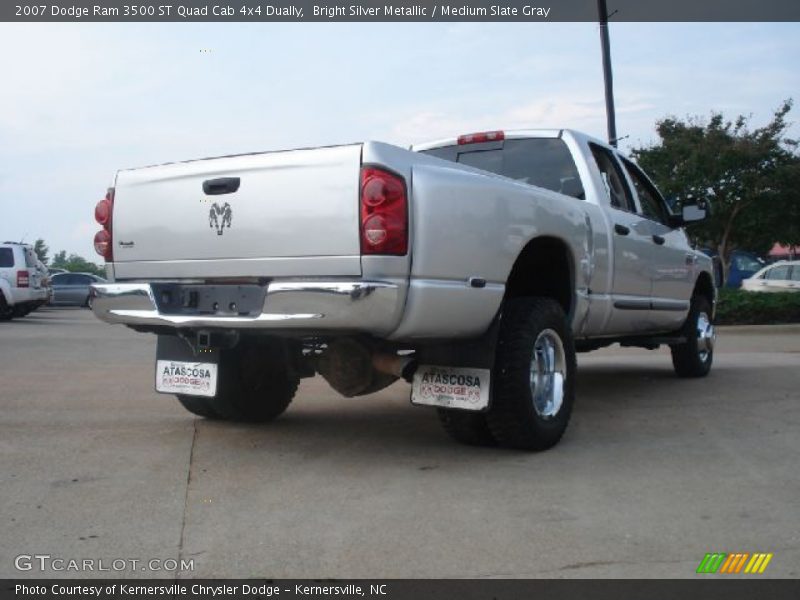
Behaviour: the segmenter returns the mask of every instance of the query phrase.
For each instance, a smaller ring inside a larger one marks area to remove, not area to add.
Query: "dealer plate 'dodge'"
[[[166,360],[157,360],[156,367],[156,391],[163,393],[213,397],[216,393],[217,381],[217,364],[211,363],[196,363]]]
[[[413,404],[434,406],[475,411],[485,410],[489,403],[490,373],[489,369],[446,367],[421,365],[414,375],[411,400]]]

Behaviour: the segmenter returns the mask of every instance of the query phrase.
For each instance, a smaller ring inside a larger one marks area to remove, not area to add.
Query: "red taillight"
[[[377,255],[406,255],[408,247],[408,219],[406,186],[403,178],[393,173],[375,167],[362,167],[361,174],[360,220],[361,224],[361,253]]]
[[[25,288],[29,287],[30,282],[29,273],[27,270],[21,270],[17,272],[17,282],[16,284],[18,288]]]
[[[95,236],[94,241],[94,246],[97,253],[104,257],[107,262],[113,262],[112,228],[112,224],[114,193],[114,188],[110,188],[107,193],[105,198],[97,203],[95,210],[95,218],[98,223],[103,226],[103,230],[99,231]]]
[[[491,131],[489,132],[482,132],[463,135],[458,137],[457,141],[458,145],[496,141],[500,141],[504,140],[504,131]]]
[[[107,197],[97,203],[95,210],[95,219],[100,225],[105,226],[110,223],[112,207],[110,200]]]
[[[107,257],[111,252],[111,234],[105,229],[96,233],[94,240],[94,247],[97,253],[109,260]]]

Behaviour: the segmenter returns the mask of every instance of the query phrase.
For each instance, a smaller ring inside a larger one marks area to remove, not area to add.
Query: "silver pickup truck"
[[[411,383],[411,403],[435,407],[446,432],[461,442],[540,450],[556,445],[567,425],[575,398],[576,354],[615,343],[652,349],[667,343],[678,376],[697,377],[707,375],[713,360],[715,292],[711,260],[691,247],[681,226],[705,218],[706,208],[688,199],[674,212],[646,175],[612,147],[569,129],[477,133],[415,146],[409,150],[377,142],[211,158],[120,171],[94,213],[102,228],[95,237],[95,248],[106,260],[110,283],[93,285],[92,306],[99,319],[158,335],[155,390],[175,395],[190,412],[211,419],[268,421],[288,407],[301,378],[320,374],[345,397],[373,393],[402,377]]]

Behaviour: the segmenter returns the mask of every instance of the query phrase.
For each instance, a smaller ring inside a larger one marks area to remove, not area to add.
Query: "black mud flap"
[[[492,373],[502,313],[498,313],[486,333],[478,339],[423,346],[417,350],[417,367],[412,380],[411,403],[420,406],[431,406],[471,412],[488,412],[491,404],[493,380]]]

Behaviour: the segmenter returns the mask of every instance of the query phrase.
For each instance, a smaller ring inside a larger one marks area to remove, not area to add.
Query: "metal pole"
[[[606,0],[598,0],[598,7],[602,55],[604,78],[605,98],[607,117],[607,127],[609,144],[616,147],[617,143],[617,139],[613,90],[613,80],[610,53],[610,46],[608,30],[608,16]]]

